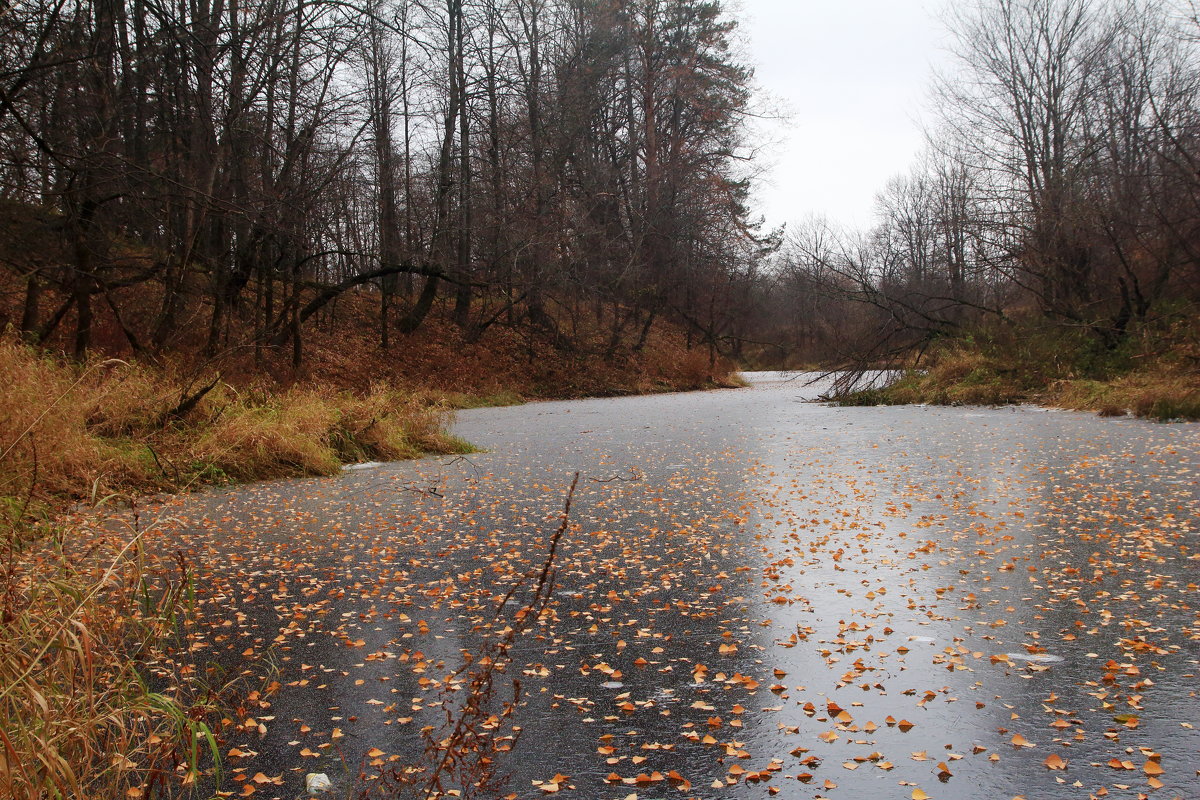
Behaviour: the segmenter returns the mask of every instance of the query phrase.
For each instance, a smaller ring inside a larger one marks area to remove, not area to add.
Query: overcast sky
[[[940,13],[945,0],[730,0],[728,6],[738,17],[759,86],[791,110],[789,122],[768,126],[776,142],[762,154],[767,180],[759,192],[756,206],[771,226],[797,222],[815,213],[849,225],[869,225],[873,198],[891,176],[907,170],[922,147],[921,118],[933,69],[948,62]]]

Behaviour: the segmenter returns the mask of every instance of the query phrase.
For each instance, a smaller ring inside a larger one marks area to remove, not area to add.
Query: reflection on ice
[[[343,466],[343,471],[361,471],[375,469],[385,465],[383,462],[375,462],[373,461],[354,464],[350,464]]]
[[[1039,653],[1035,654],[1014,652],[1005,654],[1011,660],[1015,660],[1041,664],[1060,663],[1064,661],[1063,657],[1047,653]]]

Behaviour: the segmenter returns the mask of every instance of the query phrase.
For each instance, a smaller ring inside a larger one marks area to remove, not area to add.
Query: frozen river
[[[479,642],[474,632],[515,579],[540,563],[574,471],[582,473],[547,615],[518,645],[508,675],[522,680],[521,736],[501,764],[516,797],[629,798],[1067,798],[1200,797],[1200,532],[1200,428],[1029,408],[839,408],[808,402],[821,389],[795,374],[757,373],[743,390],[548,403],[461,412],[455,431],[486,451],[463,460],[433,459],[349,471],[339,478],[273,482],[171,500],[159,541],[181,546],[204,575],[189,659],[257,673],[272,662],[272,681],[243,712],[253,723],[226,730],[224,748],[236,750],[223,789],[290,800],[302,792],[307,772],[325,772],[352,795],[359,770],[369,775],[419,761],[422,727],[433,723],[442,679]]]

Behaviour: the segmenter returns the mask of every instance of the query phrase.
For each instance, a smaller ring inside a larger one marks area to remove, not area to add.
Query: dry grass
[[[1183,313],[1171,319],[1133,329],[1119,347],[1102,347],[1075,333],[1019,326],[1001,331],[991,331],[979,338],[953,340],[938,347],[924,370],[912,370],[889,388],[851,395],[843,401],[849,404],[901,403],[928,403],[950,405],[998,405],[1027,402],[1095,412],[1111,417],[1128,414],[1165,421],[1176,419],[1200,419],[1200,320]]]
[[[71,401],[83,385],[112,364],[101,363],[75,370],[8,344],[0,361],[13,398],[6,407],[0,465],[9,487],[24,482],[24,496],[0,496],[0,796],[15,798],[138,797],[166,784],[193,782],[199,773],[202,744],[216,745],[200,707],[184,700],[185,690],[178,684],[171,696],[149,690],[141,668],[173,637],[190,583],[184,563],[177,581],[164,580],[156,591],[147,584],[141,546],[142,532],[136,528],[87,537],[39,519],[40,506],[33,501],[41,476],[51,476],[62,485],[112,456],[111,447],[88,429],[113,424],[132,407],[128,403],[111,410],[96,396],[92,405]],[[44,437],[41,450],[31,444],[38,435]]]
[[[467,451],[470,447],[445,432],[449,408],[378,384],[362,394],[325,388],[307,389],[293,388],[275,396],[240,395],[223,406],[185,451],[194,470],[197,466],[239,480],[307,474],[334,474],[343,463],[368,460],[398,460],[432,452],[446,453]],[[216,402],[227,400],[226,395],[218,395]]]
[[[1063,381],[1052,386],[1046,394],[1045,402],[1066,408],[1097,411],[1102,416],[1116,417],[1128,414],[1163,421],[1178,419],[1200,420],[1200,375],[1153,369],[1126,374],[1108,382],[1084,381]]]
[[[87,490],[95,479],[124,459],[113,441],[98,432],[126,427],[126,421],[101,411],[106,400],[117,401],[113,411],[119,414],[131,392],[122,392],[121,379],[113,380],[111,370],[122,362],[95,362],[82,368],[42,355],[7,338],[0,341],[0,456],[0,496],[20,496],[34,483],[53,493],[76,489]]]
[[[968,347],[952,346],[939,353],[935,362],[926,371],[910,373],[885,392],[890,403],[912,403],[921,402],[945,405],[1001,405],[1014,403],[1027,399],[1031,390],[1028,378],[1002,359]]]
[[[60,531],[31,535],[33,529],[9,517],[5,519],[5,552],[0,560],[0,725],[0,796],[22,800],[39,798],[138,797],[167,786],[191,783],[198,776],[201,762],[215,754],[213,734],[202,720],[205,714],[178,689],[170,696],[148,689],[139,665],[170,637],[186,587],[185,578],[152,595],[144,583],[138,532],[111,542],[97,542],[83,555],[65,541]]]
[[[0,473],[0,497],[20,497],[34,487],[42,498],[95,497],[111,492],[180,488],[226,479],[248,480],[311,474],[333,474],[345,461],[406,459],[428,452],[462,452],[466,445],[444,432],[451,412],[447,405],[381,384],[360,392],[319,387],[269,391],[259,388],[238,389],[220,383],[185,414],[170,415],[197,387],[168,370],[158,371],[125,361],[96,359],[83,365],[53,358],[6,337],[0,340]]]

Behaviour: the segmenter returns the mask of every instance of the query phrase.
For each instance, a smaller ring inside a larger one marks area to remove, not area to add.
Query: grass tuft
[[[147,583],[139,530],[92,539],[86,549],[80,548],[78,532],[21,519],[9,505],[0,521],[3,533],[0,563],[0,796],[16,799],[148,796],[153,790],[194,784],[203,769],[219,768],[213,733],[205,721],[212,704],[193,703],[187,684],[179,683],[170,695],[150,690],[142,664],[161,656],[165,645],[173,640],[191,583],[186,570],[156,591]]]
[[[906,371],[892,386],[853,393],[837,400],[844,405],[927,403],[945,405],[1001,405],[1030,402],[1078,410],[1093,410],[1104,416],[1123,416],[1129,411],[1140,417],[1163,421],[1200,419],[1200,324],[1190,315],[1168,317],[1133,328],[1118,344],[1103,344],[1079,331],[1020,325],[993,329],[941,342],[932,352],[924,369]]]
[[[240,391],[220,382],[182,412],[183,401],[196,393],[196,381],[124,361],[95,359],[83,365],[53,357],[6,337],[0,340],[0,497],[19,498],[35,486],[40,499],[85,499],[128,490],[178,490],[199,484],[335,473],[345,462],[413,458],[425,453],[464,453],[466,445],[445,432],[453,412],[449,402],[378,383],[361,392],[319,386],[272,390],[251,387]]]

